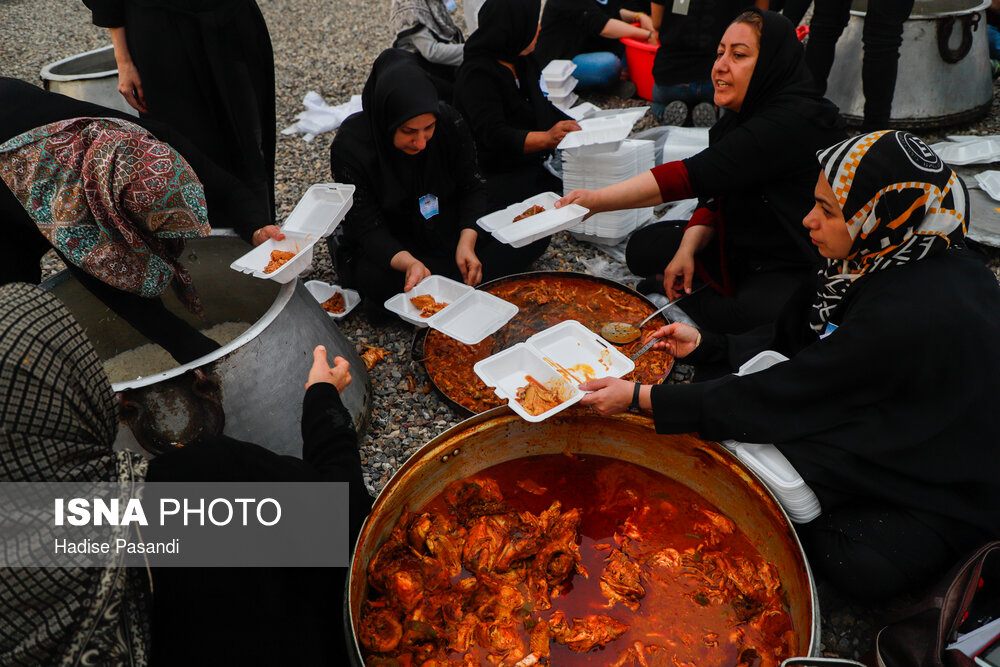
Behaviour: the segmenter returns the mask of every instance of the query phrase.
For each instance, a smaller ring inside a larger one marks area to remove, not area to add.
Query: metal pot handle
[[[979,13],[964,14],[959,17],[952,16],[942,17],[937,20],[937,39],[939,54],[944,61],[949,64],[955,64],[962,60],[971,50],[973,38],[972,32],[977,30],[981,17]],[[956,18],[962,21],[962,36],[960,44],[956,50],[948,46]]]
[[[794,657],[787,659],[781,663],[781,667],[866,667],[863,663],[848,659],[817,657]]]

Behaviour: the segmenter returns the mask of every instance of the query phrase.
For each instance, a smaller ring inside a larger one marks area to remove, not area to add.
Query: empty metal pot
[[[99,49],[79,54],[48,64],[42,68],[40,75],[46,90],[66,95],[70,97],[126,112],[137,116],[138,112],[129,105],[118,91],[118,75],[113,46],[108,46]]]
[[[990,0],[917,0],[904,27],[899,55],[898,74],[892,106],[891,122],[895,127],[930,128],[972,121],[987,114],[992,103],[993,91],[985,15]],[[827,97],[839,106],[846,120],[861,122],[864,114],[864,98],[861,79],[863,50],[862,36],[867,0],[854,0],[848,24],[838,42],[833,67],[828,78]]]
[[[155,375],[113,384],[115,391],[120,393],[123,416],[142,448],[155,453],[179,443],[190,443],[205,433],[222,432],[234,438],[259,444],[280,454],[302,455],[300,424],[304,387],[316,344],[326,345],[329,360],[338,355],[351,362],[352,383],[341,395],[359,433],[367,429],[373,394],[368,373],[353,346],[298,279],[283,285],[246,276],[228,268],[232,261],[246,252],[247,244],[235,237],[215,236],[188,241],[181,261],[190,272],[204,306],[204,320],[198,320],[185,311],[169,289],[163,297],[168,308],[201,330],[226,322],[252,322],[249,330],[211,354]],[[41,285],[54,293],[79,320],[103,361],[149,342],[64,271]]]

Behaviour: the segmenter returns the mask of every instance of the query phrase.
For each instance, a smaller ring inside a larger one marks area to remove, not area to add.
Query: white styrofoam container
[[[557,60],[551,60],[541,73],[547,84],[550,82],[554,83],[558,83],[565,80],[573,74],[578,66],[570,60]]]
[[[563,110],[565,113],[575,120],[579,121],[585,118],[592,116],[595,112],[600,111],[600,108],[589,102],[584,102],[582,103],[567,109]]]
[[[574,89],[578,83],[578,80],[574,77],[570,76],[565,81],[555,82],[550,82],[546,81],[546,86],[549,98],[556,97],[561,97],[568,96]]]
[[[975,174],[975,179],[983,191],[987,193],[993,200],[1000,201],[1000,171],[993,170],[982,172]]]
[[[286,238],[282,240],[269,239],[233,262],[230,268],[263,279],[269,279],[281,283],[290,282],[311,266],[314,245],[319,239],[330,235],[352,207],[355,185],[328,183],[311,185],[282,225],[282,231]],[[296,253],[293,258],[271,273],[264,272],[273,250],[281,250]]]
[[[569,93],[560,96],[554,95],[548,95],[548,101],[560,109],[569,109],[578,101],[579,97],[575,92],[570,91]]]
[[[528,422],[540,422],[578,402],[584,394],[577,385],[588,379],[607,377],[620,377],[634,370],[634,362],[600,337],[575,320],[567,320],[533,335],[525,341],[476,363],[473,369],[484,383],[493,388],[498,397],[508,400],[508,406]],[[516,400],[517,389],[526,385],[528,375],[548,387],[561,382],[569,398],[553,408],[538,415],[531,415]]]
[[[484,291],[473,289],[449,307],[434,316],[431,327],[467,345],[475,345],[506,324],[518,313],[519,309],[516,305]]]
[[[558,209],[553,208],[555,203],[561,197],[554,192],[545,192],[482,217],[476,222],[480,227],[489,232],[498,240],[514,247],[522,247],[544,237],[577,226],[589,210],[573,203]],[[514,223],[514,219],[535,204],[541,206],[547,210]]]
[[[431,275],[423,280],[408,292],[399,293],[389,298],[383,305],[386,309],[397,314],[403,319],[418,327],[427,327],[437,318],[455,305],[458,300],[474,289],[457,281],[438,275]],[[420,295],[430,295],[438,302],[444,302],[449,305],[427,318],[421,317],[420,312],[409,300]]]
[[[361,301],[360,295],[357,291],[330,284],[319,280],[310,280],[303,285],[317,301],[318,303],[322,304],[337,293],[343,294],[344,302],[344,311],[341,313],[333,313],[325,311],[332,319],[341,319],[351,312]]]
[[[594,153],[610,152],[618,149],[623,141],[629,134],[634,123],[629,123],[618,117],[601,118],[586,118],[578,122],[582,130],[568,133],[556,147],[563,150],[576,151],[576,155],[586,155]]]

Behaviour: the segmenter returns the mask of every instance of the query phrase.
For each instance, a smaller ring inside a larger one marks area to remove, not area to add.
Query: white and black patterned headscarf
[[[0,482],[94,482],[139,481],[145,476],[145,462],[126,452],[114,452],[112,448],[118,428],[115,396],[98,356],[78,323],[57,299],[40,288],[25,284],[0,286]],[[147,659],[148,623],[143,600],[126,569],[111,561],[105,568],[10,568],[0,570],[0,665],[142,665]],[[0,521],[4,550],[34,549],[31,519],[8,510]]]
[[[440,42],[458,44],[464,41],[463,35],[452,19],[442,0],[392,0],[389,19],[390,27],[397,40],[409,34],[422,27],[428,28]]]
[[[879,131],[846,140],[818,153],[818,159],[843,213],[853,244],[847,260],[829,259],[819,274],[817,294],[810,320],[811,327],[821,334],[850,286],[861,276],[936,255],[963,241],[968,229],[968,196],[964,184],[933,150],[917,137],[902,131]]]

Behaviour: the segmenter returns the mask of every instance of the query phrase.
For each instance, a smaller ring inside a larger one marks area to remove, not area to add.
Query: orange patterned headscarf
[[[818,288],[811,318],[811,327],[820,334],[850,286],[860,277],[938,254],[963,241],[968,229],[968,195],[963,183],[932,149],[914,135],[899,131],[880,131],[846,140],[818,153],[818,159],[842,210],[853,243],[850,256],[845,260],[828,260],[825,268],[820,271]]]

